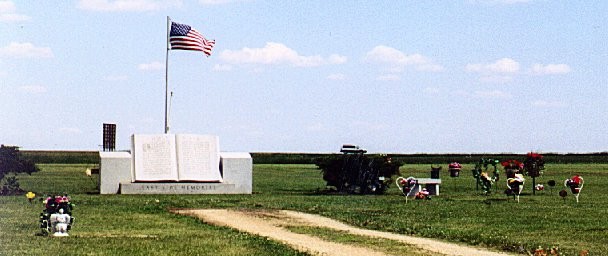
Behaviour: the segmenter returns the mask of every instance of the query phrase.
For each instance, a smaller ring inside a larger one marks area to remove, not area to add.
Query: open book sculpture
[[[133,182],[140,181],[176,181],[221,182],[222,178],[219,167],[220,159],[218,137],[210,135],[165,134],[163,135],[132,135],[132,142],[133,165],[132,172]]]

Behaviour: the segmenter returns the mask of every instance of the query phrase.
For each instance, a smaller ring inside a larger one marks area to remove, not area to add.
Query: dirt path
[[[351,234],[378,238],[389,239],[405,243],[429,252],[429,256],[440,254],[447,255],[488,256],[500,255],[504,256],[509,254],[487,251],[482,249],[448,243],[426,238],[420,238],[386,232],[362,229],[347,225],[329,218],[293,211],[242,211],[211,209],[190,209],[186,210],[173,210],[174,213],[197,217],[209,224],[229,227],[282,242],[298,250],[316,255],[329,255],[360,256],[388,255],[384,253],[363,247],[326,241],[313,236],[295,233],[287,230],[285,226],[299,226],[322,227],[346,232]]]

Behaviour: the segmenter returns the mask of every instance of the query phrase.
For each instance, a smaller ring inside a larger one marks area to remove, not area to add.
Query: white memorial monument
[[[100,152],[100,194],[248,194],[252,194],[252,161],[250,153],[219,152],[219,140],[217,136],[209,135],[178,134],[168,134],[146,135],[136,134],[131,137],[131,152]]]
[[[169,104],[168,65],[165,65],[165,121],[164,128],[165,134],[145,135],[138,134],[132,135],[131,141],[132,145],[130,152],[100,152],[100,194],[252,194],[252,160],[249,153],[231,153],[219,151],[219,140],[217,136],[207,135],[177,134],[169,134],[168,116]],[[185,49],[178,44],[173,45],[172,34],[178,33],[181,25],[172,21],[167,16],[167,46],[166,59],[168,64],[169,50],[198,50],[189,48]],[[208,57],[213,46],[201,41],[209,48]]]

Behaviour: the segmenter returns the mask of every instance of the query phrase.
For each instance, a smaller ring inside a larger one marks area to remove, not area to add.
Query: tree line
[[[388,155],[394,160],[402,162],[406,164],[448,164],[452,162],[458,162],[464,164],[473,164],[479,161],[480,158],[489,158],[502,160],[517,159],[524,160],[526,154],[500,153],[448,154],[417,153],[413,154],[367,154],[371,156],[378,155]],[[23,150],[23,157],[28,160],[38,164],[47,163],[80,164],[98,164],[100,160],[98,151],[47,151]],[[342,155],[338,153],[292,153],[270,152],[252,152],[251,154],[254,164],[315,164],[318,159],[334,155]],[[545,153],[541,152],[546,163],[568,164],[579,163],[608,163],[608,152],[584,153]]]

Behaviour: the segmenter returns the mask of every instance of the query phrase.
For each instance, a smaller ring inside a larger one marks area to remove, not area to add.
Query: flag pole
[[[168,55],[170,48],[170,44],[169,40],[171,25],[171,21],[169,16],[167,16],[167,38],[166,57],[166,61],[165,66],[166,70],[165,75],[165,103],[164,132],[166,135],[169,131],[168,116]]]

